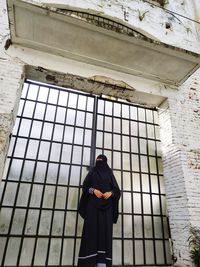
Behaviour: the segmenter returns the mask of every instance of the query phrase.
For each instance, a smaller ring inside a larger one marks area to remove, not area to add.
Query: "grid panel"
[[[88,95],[46,86],[31,82],[27,82],[24,86],[16,123],[13,132],[7,160],[5,174],[1,186],[1,214],[0,218],[1,260],[1,266],[15,266],[24,265],[29,266],[42,265],[46,266],[55,265],[75,265],[77,245],[81,235],[82,221],[78,216],[77,209],[80,192],[80,186],[88,170],[87,169],[90,164],[91,145],[93,124],[94,97]]]
[[[113,237],[114,253],[114,264],[123,266],[138,265],[170,265],[170,261],[168,240],[169,238],[169,232],[166,214],[165,201],[165,194],[163,184],[163,176],[160,152],[160,144],[156,111],[142,108],[123,103],[119,103],[106,99],[98,99],[97,121],[96,156],[100,153],[105,153],[109,159],[109,164],[113,170],[122,192],[122,196],[120,202],[120,211],[119,222],[114,227]]]
[[[83,222],[77,212],[78,199],[80,198],[80,187],[88,170],[88,166],[94,163],[96,155],[103,152],[108,156],[110,165],[113,169],[122,192],[119,220],[114,227],[113,250],[114,265],[128,266],[133,265],[165,265],[170,264],[168,223],[165,210],[165,195],[160,150],[160,143],[156,112],[152,110],[117,102],[111,101],[85,94],[30,82],[26,82],[23,90],[18,113],[10,144],[4,177],[0,187],[1,200],[0,229],[1,248],[0,257],[0,265],[5,266],[38,266],[76,266]]]

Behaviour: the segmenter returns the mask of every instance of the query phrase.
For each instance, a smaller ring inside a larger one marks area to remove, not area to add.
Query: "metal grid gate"
[[[154,265],[170,265],[169,235],[165,204],[165,197],[161,159],[159,145],[159,134],[156,111],[139,107],[122,102],[117,102],[70,90],[39,84],[35,82],[27,81],[24,86],[17,118],[11,139],[4,177],[1,186],[0,237],[0,266],[75,266],[77,262],[77,256],[80,244],[81,231],[83,222],[77,212],[77,206],[81,191],[80,186],[88,170],[88,166],[94,163],[96,155],[103,152],[108,156],[110,165],[114,171],[122,192],[119,221],[114,227],[113,240],[113,264],[117,266]]]

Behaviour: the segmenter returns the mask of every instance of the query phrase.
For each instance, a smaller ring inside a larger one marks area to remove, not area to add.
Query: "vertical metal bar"
[[[122,117],[123,119],[122,110],[122,104],[119,106],[121,106],[120,115],[120,124],[121,130],[120,137],[121,157],[121,178],[122,194],[121,204],[122,206],[122,265],[124,265],[124,216],[123,199],[123,194],[124,190],[123,183],[123,156],[122,149],[123,151],[122,140],[122,133],[123,135],[122,128]]]
[[[65,209],[66,213],[65,211],[64,221],[63,236],[64,238],[64,233],[66,220],[67,212],[67,207],[69,195],[69,191],[70,179],[71,175],[72,163],[73,155],[74,145],[75,133],[75,129],[77,118],[77,114],[78,104],[79,96],[78,94],[76,105],[76,109],[75,107],[76,112],[75,114],[74,131],[72,141],[72,145],[71,154],[69,166],[68,181],[67,188],[66,199],[65,204],[66,202]],[[70,93],[69,96],[70,98]],[[73,265],[74,267],[74,262]]]
[[[96,95],[94,98],[94,104],[93,115],[92,132],[91,148],[90,163],[90,169],[93,165],[94,166],[95,161],[96,145],[97,126],[97,119],[98,103],[98,99]]]
[[[148,172],[149,187],[150,195],[150,199],[151,215],[152,231],[153,240],[153,244],[154,260],[154,264],[158,263],[157,262],[156,255],[155,238],[154,222],[153,217],[153,205],[152,196],[151,181],[151,177],[150,173],[151,173],[150,167],[150,163],[149,158],[150,157],[149,152],[148,138],[147,121],[146,109],[144,110],[145,112],[145,123],[146,135],[147,139],[146,140],[147,144],[146,149],[147,147],[147,156]]]
[[[132,218],[132,233],[133,241],[132,239],[133,249],[133,265],[135,265],[135,244],[134,239],[135,241],[134,223],[134,209],[133,192],[133,174],[132,163],[133,165],[132,158],[132,150],[131,133],[131,109],[129,105],[129,143],[130,149],[129,153],[130,157],[130,171],[131,187],[131,202]]]
[[[142,176],[141,171],[142,173],[141,167],[141,163],[140,154],[141,156],[140,149],[140,144],[139,139],[140,135],[139,124],[139,112],[137,107],[137,127],[138,125],[137,129],[138,133],[137,131],[138,145],[138,153],[139,167],[139,171],[140,187],[141,203],[141,209],[142,225],[142,231],[143,239],[142,237],[143,243],[143,251],[144,261],[144,265],[146,265],[146,256],[145,245],[145,241],[144,236],[145,238],[144,227],[144,216],[143,201],[143,197],[142,180]]]
[[[166,249],[165,243],[164,228],[163,218],[162,205],[161,194],[160,185],[159,172],[158,163],[157,146],[156,142],[155,141],[155,145],[156,151],[155,150],[156,156],[156,168],[158,184],[159,196],[160,213],[161,219],[162,234],[163,240],[163,244],[164,260],[165,264],[167,264]],[[156,141],[155,120],[154,115],[154,114],[153,112],[154,131],[154,135]]]
[[[34,263],[36,250],[38,238],[39,229],[41,216],[43,200],[44,199],[45,185],[47,178],[48,165],[47,164],[46,168],[44,180],[43,186],[41,199],[40,202],[39,212],[37,224],[36,231],[36,235],[34,247],[33,252],[31,263],[31,266],[34,266]],[[48,102],[50,93],[50,88],[48,91],[47,99],[44,112],[43,118],[43,122],[41,131],[39,141],[38,149],[36,159],[38,159],[40,148],[42,140],[43,129],[44,129],[45,118],[47,111]]]
[[[49,232],[50,238],[48,240],[47,250],[46,261],[45,261],[47,266],[48,265],[49,255],[50,251],[51,239],[53,224],[55,209],[56,200],[57,192],[57,191],[59,176],[57,171],[56,184],[53,186],[55,186],[55,190],[54,195],[53,205],[51,217],[50,229]],[[57,116],[58,105],[60,93],[60,90],[58,90],[57,101],[56,106],[54,119],[53,123],[53,127],[50,141],[50,145],[48,158],[47,173],[48,171],[49,163],[50,159],[52,146],[54,133],[55,129],[56,116]]]
[[[65,200],[65,208],[63,224],[62,234],[61,245],[60,259],[59,264],[61,267],[62,263],[63,250],[64,242],[65,225],[66,221],[67,207],[67,201],[66,202]],[[63,147],[64,138],[65,134],[66,126],[65,127],[67,118],[68,111],[69,99],[69,95],[70,95],[68,91],[68,96],[66,105],[66,109],[64,121],[64,127],[62,139],[61,150],[59,161],[59,165],[61,163]],[[68,187],[69,185],[69,173],[68,175]],[[66,199],[67,200],[68,189],[67,190]],[[60,166],[59,168],[59,174],[60,172]]]

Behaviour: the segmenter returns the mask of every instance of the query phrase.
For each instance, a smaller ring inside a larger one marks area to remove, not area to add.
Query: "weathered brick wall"
[[[188,245],[189,229],[191,225],[200,226],[199,217],[200,219],[200,190],[199,192],[200,184],[200,137],[199,139],[200,131],[200,71],[197,71],[192,77],[185,82],[173,96],[171,95],[160,110],[160,116],[161,134],[164,172],[166,187],[168,209],[172,239],[174,246],[174,251],[175,255],[178,259],[178,264],[182,266],[191,264]]]

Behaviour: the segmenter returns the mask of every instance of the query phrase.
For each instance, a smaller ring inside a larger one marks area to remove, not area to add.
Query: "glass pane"
[[[68,106],[74,108],[76,108],[78,95],[73,93],[69,93],[69,99]]]
[[[67,188],[65,187],[58,186],[57,189],[56,201],[55,208],[61,209],[65,209],[66,201]]]
[[[77,210],[78,198],[78,189],[74,188],[69,188],[69,192],[68,203],[68,207],[66,208],[71,209]]]
[[[20,265],[23,266],[31,266],[31,262],[34,248],[35,239],[33,238],[24,238],[23,243],[20,259]]]
[[[102,113],[103,115],[104,111],[104,105],[105,101],[101,100],[98,100],[98,113]]]
[[[138,108],[138,119],[141,121],[145,121],[145,109],[141,108]]]
[[[75,137],[74,142],[75,144],[79,144],[82,145],[83,143],[83,136],[84,130],[79,128],[76,128],[75,131]]]
[[[158,217],[154,216],[154,228],[155,238],[163,238],[162,230],[161,217]]]
[[[48,99],[48,103],[56,104],[58,101],[58,92],[60,91],[50,88],[49,98]]]
[[[142,232],[143,228],[142,221],[142,217],[140,216],[134,216],[134,234],[135,238],[142,238],[143,236],[143,230]]]
[[[34,260],[34,265],[45,266],[46,257],[48,245],[48,238],[38,238],[37,241],[36,252]]]
[[[113,103],[109,101],[106,101],[105,104],[105,114],[110,115],[112,115],[112,111]]]
[[[138,136],[138,122],[135,122],[131,121],[131,135],[136,136]]]
[[[3,205],[13,205],[14,203],[17,186],[17,183],[8,182],[6,186],[6,190],[3,201]]]
[[[57,108],[56,121],[55,119],[56,122],[64,124],[66,115],[66,108],[57,107],[59,108]]]
[[[123,192],[123,200],[124,212],[129,213],[133,212],[132,211],[131,198],[131,193]]]
[[[38,121],[33,121],[31,132],[30,137],[36,138],[40,138],[42,126],[42,122]]]
[[[134,208],[134,213],[141,213],[141,194],[137,193],[133,193]]]
[[[19,251],[20,244],[21,238],[10,237],[9,239],[8,246],[6,254],[5,262],[4,265],[7,266],[16,266],[18,253]]]
[[[158,188],[159,190],[158,185],[158,177],[154,175],[151,175],[151,191],[154,193],[159,193],[159,191]]]
[[[11,163],[10,171],[8,177],[9,180],[19,180],[20,178],[22,165],[23,161],[21,160],[13,159]]]
[[[151,214],[151,204],[150,195],[148,194],[143,194],[143,212],[146,214]]]
[[[131,240],[125,240],[124,243],[124,264],[127,265],[133,265],[133,241]]]
[[[112,131],[112,118],[110,117],[105,116],[105,129],[103,130],[108,131],[110,131],[108,132]]]
[[[60,125],[55,125],[54,128],[54,132],[53,139],[54,141],[58,141],[61,142],[62,140],[64,128],[64,126]]]
[[[153,123],[153,111],[151,110],[146,110],[146,117],[148,122]]]
[[[155,137],[154,130],[154,126],[149,124],[147,124],[147,126],[148,138],[150,138],[154,139]]]
[[[121,154],[123,155],[123,170],[130,170],[130,154],[126,153]]]
[[[37,156],[39,145],[39,141],[35,140],[29,140],[27,153],[26,157],[31,159],[35,159]]]
[[[93,126],[93,114],[87,113],[86,116],[86,122],[85,127],[90,128],[94,127]]]
[[[139,135],[142,137],[146,137],[146,124],[144,123],[139,123]]]
[[[45,235],[49,236],[50,227],[52,214],[52,211],[44,210],[41,212],[41,216],[39,230],[39,235]]]
[[[33,177],[33,173],[35,165],[35,162],[33,161],[25,161],[25,162],[22,175],[21,178],[22,181],[32,181]]]
[[[125,190],[129,190],[130,192],[131,188],[131,180],[130,173],[128,172],[123,172],[123,189]]]
[[[67,109],[67,113],[66,124],[74,125],[75,123],[75,110]]]
[[[169,240],[165,241],[165,247],[167,262],[167,264],[171,264],[171,252],[172,250],[170,246]]]
[[[24,226],[24,222],[26,210],[22,209],[15,209],[12,225],[11,234],[22,234],[23,226]]]
[[[36,100],[36,99],[38,92],[38,86],[33,84],[32,84],[29,86],[27,98],[30,99]]]
[[[35,210],[29,209],[27,217],[25,232],[25,234],[30,235],[34,235],[36,234],[37,226],[38,222],[39,210]]]
[[[113,137],[113,142],[114,146],[113,149],[116,150],[121,150],[121,136],[116,134],[114,134]]]
[[[52,235],[62,235],[63,231],[63,229],[64,217],[65,213],[61,211],[54,211],[53,224],[52,231]]]
[[[121,215],[119,215],[118,219],[117,224],[113,224],[113,237],[121,237],[122,235],[122,221],[121,223],[122,219],[121,221]]]
[[[17,141],[14,154],[15,157],[20,157],[24,158],[25,151],[27,143],[27,140],[26,139],[18,138],[17,137]]]
[[[92,132],[91,130],[85,130],[84,145],[91,146]]]
[[[50,186],[46,185],[45,188],[43,203],[43,208],[52,208],[53,206],[54,199],[55,193],[55,186]]]
[[[103,130],[103,116],[97,115],[97,129],[99,130]]]
[[[122,147],[123,151],[130,151],[130,138],[127,136],[122,136]]]
[[[0,266],[4,266],[2,264],[2,260],[4,252],[5,245],[6,243],[6,238],[7,240],[6,236],[4,239],[4,237],[0,237]]]
[[[38,100],[44,102],[48,101],[47,100],[49,89],[46,87],[42,87],[41,85],[39,92]]]
[[[129,118],[129,106],[127,105],[122,105],[122,110],[123,118]]]
[[[38,158],[41,160],[46,160],[47,162],[49,154],[50,142],[46,142],[42,141],[40,144],[40,146]]]
[[[81,164],[81,159],[82,151],[82,147],[76,146],[74,146],[73,149],[73,160],[72,158],[73,163],[77,164]]]
[[[116,169],[121,169],[121,153],[115,152],[113,154],[114,158],[113,159],[113,168]]]
[[[107,133],[104,133],[104,148],[111,149],[112,147],[112,135]]]
[[[93,112],[94,106],[94,98],[88,97],[87,98],[87,110]]]
[[[85,110],[86,108],[86,96],[80,95],[79,96],[78,105],[78,109],[80,109]]]
[[[46,114],[45,116],[45,120],[49,121],[53,121],[51,122],[55,121],[55,117],[56,113],[55,115],[56,109],[56,107],[51,105],[47,105]]]
[[[26,101],[25,104],[25,106],[23,114],[24,117],[28,117],[32,118],[33,116],[34,109],[35,107],[35,103],[30,101]],[[36,108],[35,115],[37,114],[37,110]]]
[[[132,155],[132,170],[135,171],[139,171],[139,162],[138,155]]]
[[[133,190],[138,191],[140,191],[140,179],[139,174],[134,173],[132,174],[133,176]]]
[[[64,145],[66,144],[63,145],[62,156],[61,161],[65,163],[69,163],[71,159],[71,154],[72,146],[70,145]]]
[[[144,226],[145,238],[151,238],[153,237],[152,228],[152,220],[150,216],[144,216]]]
[[[10,221],[11,216],[12,212],[12,209],[10,208],[1,208],[0,213],[0,234],[7,234],[8,232]]]
[[[103,143],[103,133],[98,131],[97,131],[96,140],[96,147],[100,147],[100,149],[103,145],[102,141]]]
[[[156,263],[159,264],[164,264],[165,262],[164,257],[163,242],[164,241],[157,241],[155,242],[156,252]]]
[[[160,209],[159,196],[155,195],[152,195],[153,207],[153,214],[160,214]]]
[[[53,124],[51,123],[44,123],[43,131],[42,135],[42,139],[46,139],[49,140],[52,138]]]
[[[32,190],[31,199],[30,206],[33,207],[40,207],[41,198],[42,194],[43,187],[42,185],[38,185],[34,184]]]
[[[159,126],[155,126],[155,131],[156,139],[159,140],[160,140],[160,131]]]
[[[135,241],[135,264],[144,264],[144,254],[143,241]]]
[[[123,120],[122,118],[122,133],[125,134],[129,135],[129,121],[127,120]]]
[[[67,106],[68,94],[68,92],[66,92],[60,91],[58,104],[63,106]]]
[[[142,191],[145,192],[150,192],[149,183],[149,176],[145,174],[140,175],[142,176]]]
[[[148,151],[149,155],[155,155],[156,153],[155,141],[153,141],[149,140],[148,143]]]
[[[21,122],[20,128],[19,131],[19,135],[21,136],[25,136],[25,137],[29,136],[30,129],[31,125],[31,120],[26,119],[22,119]]]
[[[68,211],[66,214],[67,218],[66,216],[65,227],[65,235],[70,236],[74,236],[75,234],[76,218],[77,214],[76,212],[72,212]]]
[[[122,245],[120,240],[113,240],[113,265],[121,265],[122,263]]]
[[[65,127],[64,142],[71,143],[72,143],[74,133],[74,129],[76,128],[73,127],[67,126]]]
[[[80,236],[78,237],[82,236],[83,223],[84,223],[83,219],[79,216],[78,216],[77,220],[78,218],[77,232],[77,236]]]
[[[153,241],[147,240],[146,239],[145,244],[146,259],[146,263],[149,264],[153,264],[155,263],[154,258],[153,243]]]
[[[85,122],[85,118],[86,114],[85,112],[77,111],[76,126],[84,127]]]
[[[60,158],[61,148],[61,144],[55,143],[51,143],[52,146],[51,147],[50,161],[52,161],[59,162]]]
[[[144,172],[148,172],[148,158],[145,156],[140,156],[141,166],[141,171]]]
[[[153,173],[157,173],[156,158],[154,157],[149,157],[150,168],[150,172]]]
[[[58,167],[59,165],[57,164],[49,163],[48,167],[47,178],[46,180],[48,184],[49,183],[56,184],[58,177]]]
[[[67,265],[71,266],[73,263],[73,259],[74,245],[74,241],[75,240],[67,238],[69,239],[64,239],[63,252],[62,261],[62,265]]]
[[[38,119],[42,119],[41,120],[45,117],[44,116],[46,105],[45,104],[37,103],[35,112],[34,117],[34,118]],[[31,115],[30,117],[32,117]]]
[[[30,184],[25,184],[21,183],[19,189],[17,200],[17,206],[27,206],[29,196],[30,188]]]
[[[120,117],[121,115],[121,104],[117,103],[114,103],[114,116],[116,116]]]
[[[81,168],[78,166],[71,166],[71,170],[70,181],[70,185],[74,185],[79,186],[80,178],[80,172]]]
[[[121,120],[116,118],[114,118],[114,129],[113,129],[115,133],[121,133]]]
[[[58,183],[61,184],[68,184],[69,174],[69,165],[65,165],[61,164],[60,167],[59,179]]]
[[[124,237],[126,237],[131,238],[133,235],[133,230],[132,232],[133,227],[132,222],[132,215],[124,215]]]
[[[140,141],[140,153],[143,154],[147,154],[147,141],[144,139],[139,139]]]

